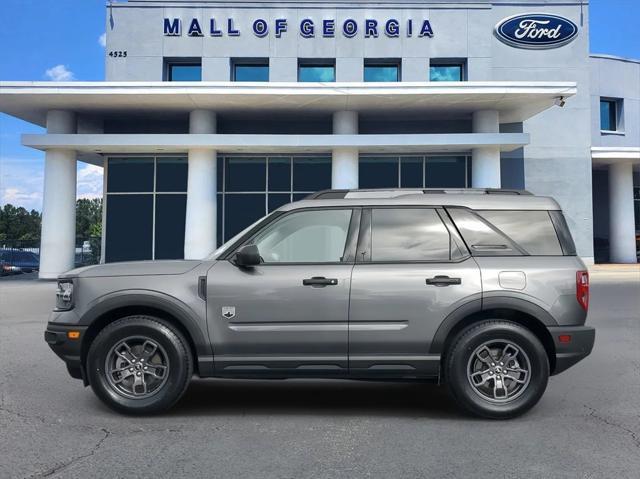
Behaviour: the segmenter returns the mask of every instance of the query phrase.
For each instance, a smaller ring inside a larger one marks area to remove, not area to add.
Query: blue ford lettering
[[[566,18],[557,15],[532,13],[513,16],[504,19],[495,26],[495,34],[499,40],[508,45],[519,48],[532,49],[548,49],[560,47],[574,40],[578,33],[578,26]]]

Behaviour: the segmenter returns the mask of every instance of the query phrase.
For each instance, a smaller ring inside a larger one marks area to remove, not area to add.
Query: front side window
[[[443,62],[431,61],[429,72],[430,81],[464,81],[464,64],[461,62],[451,62],[449,61]]]
[[[332,263],[341,262],[343,257],[352,213],[352,209],[334,209],[330,210],[310,210],[291,213],[277,220],[269,225],[254,238],[253,243],[257,246],[264,263]]]
[[[335,61],[328,61],[324,62],[316,61],[312,62],[300,61],[298,69],[298,82],[336,82],[335,67]]]
[[[166,68],[166,79],[169,81],[202,81],[202,66],[200,62],[197,62],[168,62]]]
[[[611,99],[600,99],[600,129],[603,131],[618,131],[618,101]]]
[[[371,261],[389,262],[412,261],[449,261],[451,240],[447,229],[435,209],[417,208],[396,209],[396,208],[372,209],[371,228]]]

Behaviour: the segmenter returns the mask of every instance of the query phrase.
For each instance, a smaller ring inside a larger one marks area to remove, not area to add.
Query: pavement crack
[[[640,448],[640,438],[636,432],[624,426],[619,424],[599,415],[597,410],[587,405],[583,405],[589,412],[589,416],[603,423],[616,428],[628,434],[631,438],[637,448]]]
[[[51,477],[60,473],[72,466],[83,460],[96,454],[103,444],[112,434],[112,432],[105,428],[100,428],[100,431],[105,435],[93,446],[89,452],[72,458],[65,462],[59,463],[52,467],[44,471],[33,474],[27,477],[30,479]]]

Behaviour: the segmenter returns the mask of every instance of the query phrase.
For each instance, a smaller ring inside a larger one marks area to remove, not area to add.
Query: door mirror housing
[[[259,253],[258,247],[254,244],[245,245],[238,249],[235,255],[235,262],[236,266],[243,267],[250,267],[258,265],[261,263],[261,257]]]

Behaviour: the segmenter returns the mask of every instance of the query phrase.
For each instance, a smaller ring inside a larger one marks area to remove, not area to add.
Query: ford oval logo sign
[[[512,16],[504,19],[495,26],[495,35],[504,43],[514,47],[528,49],[546,49],[557,48],[570,42],[578,35],[578,26],[566,18],[556,15],[537,13],[529,13]]]

